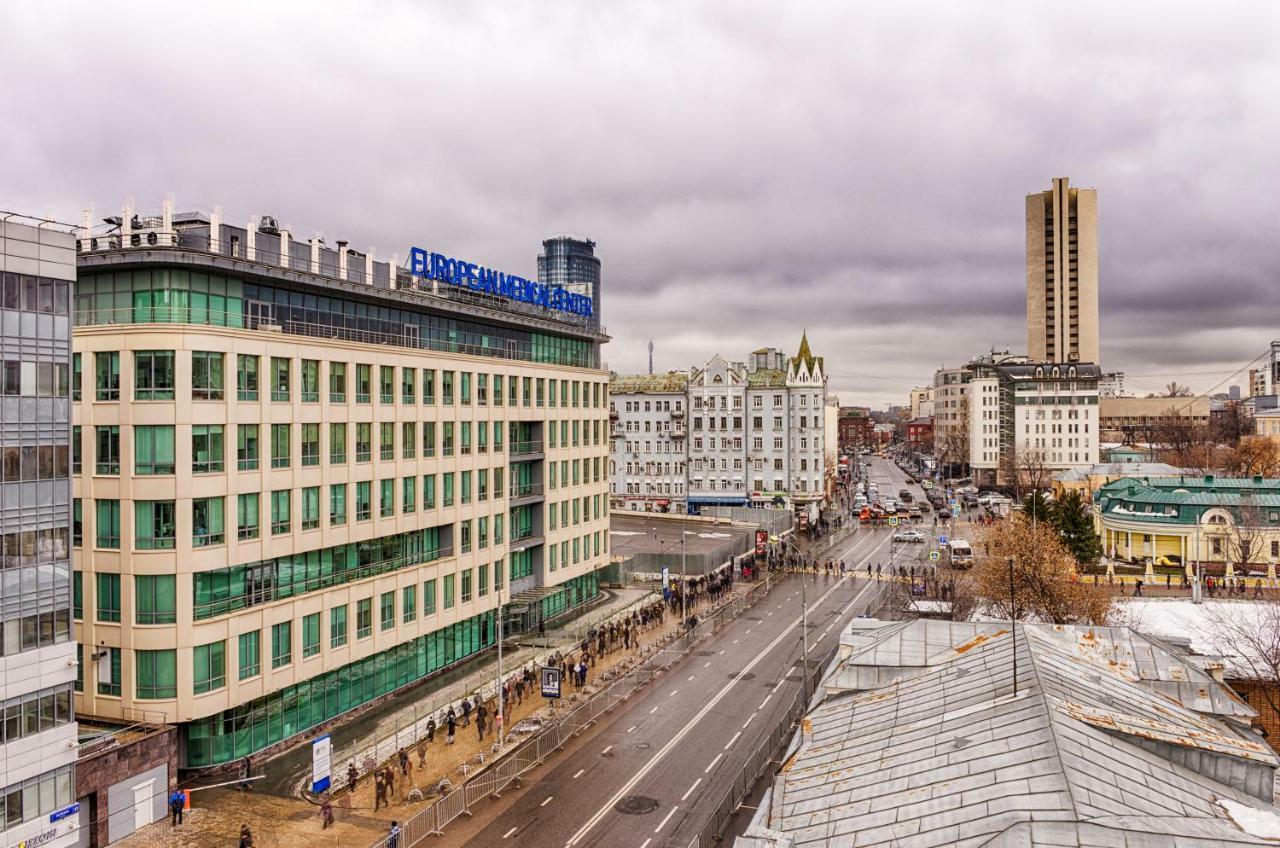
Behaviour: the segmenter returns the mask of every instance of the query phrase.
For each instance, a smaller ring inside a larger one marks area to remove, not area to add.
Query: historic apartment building
[[[1054,178],[1049,191],[1026,195],[1026,214],[1027,354],[1032,361],[1043,362],[1100,363],[1098,292],[1097,191],[1070,187],[1068,178]]]
[[[703,366],[690,369],[687,375],[615,376],[612,383],[613,445],[611,473],[613,504],[624,509],[695,512],[703,505],[806,507],[823,502],[828,472],[834,473],[834,453],[828,455],[827,440],[836,438],[836,411],[828,412],[824,360],[813,355],[806,337],[802,337],[797,356],[790,357],[773,347],[754,351],[746,363],[732,362],[717,354]],[[688,415],[688,433],[685,437],[685,409]]]
[[[493,646],[500,608],[511,627],[532,627],[593,598],[608,546],[608,374],[600,369],[600,318],[519,300],[539,298],[540,285],[432,254],[410,270],[339,243],[296,239],[268,217],[237,228],[205,214],[174,215],[167,204],[162,216],[140,219],[130,211],[80,238],[74,361],[74,560],[76,637],[81,646],[77,710],[104,717],[159,716],[180,727],[181,767],[216,766],[267,748]]]
[[[686,512],[686,492],[688,375],[680,372],[657,375],[614,376],[610,385],[611,453],[609,474],[612,507],[621,509],[682,514]]]
[[[10,213],[0,213],[0,502],[0,698],[4,712],[0,742],[0,845],[34,844],[54,848],[77,844],[74,771],[77,754],[77,727],[73,710],[73,691],[77,678],[76,646],[72,636],[71,523],[71,300],[76,276],[75,237],[70,228]]]

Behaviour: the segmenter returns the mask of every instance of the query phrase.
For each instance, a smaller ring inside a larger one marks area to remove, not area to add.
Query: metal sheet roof
[[[874,627],[864,622],[847,632],[821,702],[807,715],[788,759],[740,848],[827,846],[1203,846],[1276,844],[1240,830],[1217,801],[1225,798],[1280,816],[1268,801],[1278,759],[1246,725],[1253,711],[1202,671],[1165,648],[1126,629],[1018,624],[1015,641],[1008,622],[964,623],[919,620]],[[879,677],[874,687],[857,692],[847,686],[860,677]],[[1014,650],[1018,658],[1019,692],[1012,688]]]

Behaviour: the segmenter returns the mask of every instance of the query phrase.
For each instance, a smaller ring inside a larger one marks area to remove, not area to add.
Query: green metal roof
[[[1263,519],[1268,523],[1280,523],[1280,478],[1225,478],[1184,475],[1176,477],[1139,478],[1127,477],[1107,483],[1099,489],[1097,500],[1105,514],[1124,520],[1157,523],[1195,524],[1206,510],[1214,508],[1225,509],[1238,519],[1241,506],[1258,508],[1268,513]]]

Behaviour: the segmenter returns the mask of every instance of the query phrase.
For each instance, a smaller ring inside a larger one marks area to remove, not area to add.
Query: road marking
[[[678,810],[678,806],[672,808],[655,829],[654,833],[660,832],[661,830],[674,814]]]
[[[695,675],[691,675],[688,677],[688,681],[692,681],[695,679]]]
[[[659,707],[658,706],[654,706],[649,712],[649,714],[653,714],[657,711]]]
[[[638,725],[633,725],[625,732],[628,734],[632,733],[633,731],[637,729]]]
[[[723,752],[718,753],[704,771],[704,775],[705,774],[709,773],[715,766],[723,756]]]
[[[707,667],[708,667],[711,665],[711,661],[706,661],[708,662],[704,663],[704,668]]]
[[[504,834],[502,838],[505,839],[510,838],[518,829],[518,827],[513,827]]]
[[[734,744],[741,735],[743,731],[739,730],[741,731],[736,732],[729,742],[724,746],[724,749],[727,750]]]
[[[735,645],[739,643],[739,641],[738,639],[734,639],[732,642],[732,644],[736,644]]]
[[[573,775],[573,779],[577,779],[579,777],[584,773],[585,773],[585,769],[579,769],[578,772]]]
[[[688,734],[692,732],[704,717],[713,710],[730,692],[743,673],[748,673],[799,626],[800,620],[796,619],[781,632],[748,663],[734,680],[730,681],[699,710],[677,733],[673,734],[664,746],[654,755],[592,815],[566,843],[569,848],[575,845],[591,832],[616,804],[633,790]],[[815,607],[819,606],[840,586],[837,582],[815,602]],[[855,601],[872,588],[869,583],[855,597]]]
[[[772,616],[773,612],[772,611],[768,611],[767,614],[767,616]]]
[[[698,778],[685,792],[681,799],[682,802],[688,799],[688,798],[699,784],[702,782],[702,778]]]
[[[764,709],[764,708],[768,702],[772,695],[772,693],[766,695],[757,709]]]
[[[748,726],[755,717],[755,712],[743,723],[742,728],[744,729]]]
[[[672,690],[672,691],[669,696],[669,697],[673,697],[678,693],[678,689],[674,690]]]
[[[611,750],[613,746],[611,745],[607,747],[602,751],[602,755],[608,754],[610,750]]]
[[[646,838],[646,839],[640,846],[640,848],[647,848],[651,841],[651,838]]]
[[[772,688],[771,693],[776,693],[782,685],[783,681],[779,680],[777,684]]]
[[[720,656],[721,655],[725,654],[725,649],[721,649],[719,652]]]
[[[544,808],[548,804],[553,800],[554,796],[550,796],[542,802],[539,806]]]
[[[745,632],[744,636],[745,635],[749,635],[751,633],[751,629],[749,627]]]

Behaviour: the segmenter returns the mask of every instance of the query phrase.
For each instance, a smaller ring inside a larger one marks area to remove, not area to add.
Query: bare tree
[[[1264,525],[1264,513],[1255,496],[1251,494],[1242,495],[1234,508],[1226,507],[1232,516],[1232,520],[1224,525],[1224,552],[1228,562],[1234,562],[1243,571],[1247,571],[1249,564],[1261,554],[1265,543],[1266,529]]]
[[[1048,465],[1045,452],[1037,448],[1025,448],[1021,450],[1011,449],[1002,455],[1000,466],[1000,477],[1005,484],[1013,487],[1015,500],[1020,503],[1024,492],[1040,492],[1048,489],[1052,473]]]
[[[1191,391],[1189,387],[1180,384],[1175,381],[1171,381],[1165,388],[1165,397],[1187,397],[1191,396]]]
[[[1151,440],[1160,445],[1160,453],[1163,460],[1179,467],[1192,470],[1213,471],[1219,465],[1218,450],[1208,425],[1181,414],[1176,406],[1171,406],[1162,416],[1163,420],[1151,428]]]
[[[1234,448],[1224,455],[1223,471],[1234,476],[1249,477],[1255,476],[1272,477],[1280,475],[1280,441],[1263,436],[1241,439]]]
[[[1256,688],[1274,714],[1280,714],[1280,686],[1274,685],[1280,681],[1280,603],[1272,599],[1245,604],[1211,603],[1204,605],[1206,620],[1209,626],[1212,640],[1218,651],[1234,665],[1232,676],[1261,682]]]
[[[1210,426],[1212,438],[1216,441],[1228,445],[1235,446],[1252,433],[1253,425],[1240,401],[1227,401],[1220,413],[1215,413],[1211,418]]]

